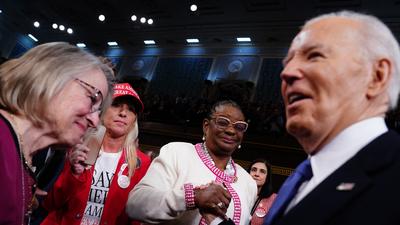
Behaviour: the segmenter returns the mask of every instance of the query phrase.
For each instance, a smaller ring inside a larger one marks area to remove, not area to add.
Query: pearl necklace
[[[231,157],[228,162],[224,171],[225,174],[229,176],[233,176],[235,175],[235,171],[232,159]],[[209,153],[209,150],[207,148],[205,143],[202,143],[202,149],[204,153],[213,165],[215,166],[215,162],[214,161]]]

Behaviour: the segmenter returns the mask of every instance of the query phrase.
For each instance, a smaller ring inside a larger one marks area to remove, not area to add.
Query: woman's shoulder
[[[275,199],[276,199],[277,195],[276,193],[272,193],[270,196],[263,198],[260,202],[260,204],[271,206]]]
[[[193,147],[194,145],[192,143],[184,142],[170,142],[164,145],[165,146],[189,146]]]
[[[151,160],[151,158],[140,150],[139,148],[137,151],[137,156],[139,159],[141,161],[145,163],[146,163],[150,164]]]
[[[163,146],[162,146],[160,151],[166,151],[173,152],[182,153],[194,150],[195,148],[193,144],[185,142],[171,142],[167,144]]]
[[[276,193],[272,193],[268,198],[272,201],[274,201],[276,199],[277,195]]]
[[[188,157],[193,155],[196,151],[195,152],[195,147],[193,144],[185,142],[171,142],[161,147],[159,155],[162,158],[175,158]]]

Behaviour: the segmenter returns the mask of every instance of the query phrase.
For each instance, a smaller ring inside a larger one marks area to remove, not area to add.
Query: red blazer
[[[79,225],[83,216],[91,186],[91,183],[94,170],[94,165],[91,169],[87,170],[78,177],[74,176],[71,171],[71,166],[67,159],[63,170],[43,203],[43,207],[49,211],[49,214],[41,224],[48,225],[58,224],[67,225]],[[107,195],[100,224],[114,225],[125,224],[139,224],[139,222],[129,221],[128,217],[125,212],[125,207],[129,193],[145,174],[149,166],[151,161],[149,157],[140,151],[137,151],[137,155],[140,162],[140,167],[136,169],[134,174],[131,179],[130,185],[124,189],[119,186],[117,182],[118,177],[116,172],[111,182],[110,188]],[[119,171],[120,167],[125,161],[125,155],[123,151],[119,160],[116,171]],[[124,169],[123,175],[128,175],[128,169]]]

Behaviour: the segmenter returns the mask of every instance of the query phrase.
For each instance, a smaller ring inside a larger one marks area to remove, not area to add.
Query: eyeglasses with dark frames
[[[84,81],[77,78],[74,79],[91,94],[87,97],[89,97],[91,101],[91,108],[90,112],[92,113],[94,112],[101,111],[102,110],[101,106],[102,107],[103,96],[100,90]]]
[[[222,129],[226,129],[230,125],[238,132],[242,132],[242,133],[246,131],[248,127],[248,123],[247,123],[243,121],[239,121],[233,122],[228,118],[221,116],[217,116],[215,117],[211,117],[212,120],[214,120],[217,127],[217,128]]]

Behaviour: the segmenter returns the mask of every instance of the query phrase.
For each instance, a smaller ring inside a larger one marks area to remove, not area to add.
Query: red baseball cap
[[[113,99],[114,99],[121,96],[131,96],[133,97],[135,106],[138,107],[138,112],[143,112],[144,107],[143,103],[140,98],[136,91],[133,89],[129,83],[116,83],[118,84],[114,84],[114,88]]]

